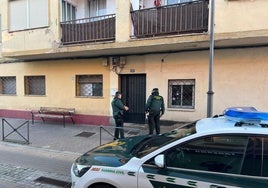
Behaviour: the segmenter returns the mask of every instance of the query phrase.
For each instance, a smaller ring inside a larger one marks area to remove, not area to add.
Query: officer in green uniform
[[[156,132],[156,134],[160,134],[160,126],[159,124],[160,118],[165,112],[165,108],[164,101],[163,97],[159,95],[159,91],[158,88],[154,88],[146,103],[145,108],[145,112],[148,113],[149,113],[148,118],[149,130],[149,134],[153,134],[154,128]]]
[[[127,111],[129,108],[123,104],[122,100],[121,99],[122,95],[121,92],[117,91],[113,100],[111,103],[113,112],[113,117],[115,121],[116,126],[114,134],[114,140],[119,139],[119,135],[120,133],[120,138],[124,138],[123,122],[124,124],[123,115],[124,111]]]

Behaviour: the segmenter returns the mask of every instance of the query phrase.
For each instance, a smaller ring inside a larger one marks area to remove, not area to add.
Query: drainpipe
[[[207,117],[212,117],[213,111],[213,93],[214,95],[213,88],[213,73],[214,55],[214,16],[215,4],[215,0],[210,0],[211,5],[210,8],[210,50],[209,67],[209,80],[208,84],[207,101]]]

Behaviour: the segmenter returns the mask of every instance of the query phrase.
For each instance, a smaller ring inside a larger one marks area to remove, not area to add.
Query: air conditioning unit
[[[108,66],[109,64],[109,58],[103,58],[102,65],[104,66]]]
[[[126,57],[120,57],[119,67],[120,66],[122,69],[126,63]]]
[[[120,62],[120,57],[119,57],[113,56],[115,57],[110,57],[110,60],[109,61],[111,62],[112,66],[118,66]]]

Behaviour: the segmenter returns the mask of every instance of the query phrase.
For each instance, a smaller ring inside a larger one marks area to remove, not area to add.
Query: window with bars
[[[189,109],[194,109],[195,101],[195,80],[193,79],[178,79],[174,80],[169,80],[168,83],[168,107],[170,108]]]
[[[14,76],[10,76],[6,77],[0,77],[0,94],[11,95],[15,95],[16,93],[16,77]]]
[[[26,76],[24,77],[25,89],[25,95],[45,95],[46,93],[45,80],[45,76]]]
[[[103,76],[101,75],[77,75],[76,78],[76,96],[103,96]]]

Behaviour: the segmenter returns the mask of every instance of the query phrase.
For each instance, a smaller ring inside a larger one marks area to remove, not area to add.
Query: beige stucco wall
[[[123,0],[125,1],[116,0],[115,3],[117,15],[116,26],[116,43],[81,45],[72,48],[60,46],[60,5],[59,1],[55,1],[49,0],[49,27],[8,33],[8,6],[8,0],[1,0],[1,5],[3,21],[3,54],[7,56],[14,56],[14,57],[26,55],[37,54],[35,55],[46,53],[46,54],[53,53],[68,51],[73,52],[84,51],[90,48],[95,49],[117,49],[119,50],[129,44],[131,32],[131,22],[129,10],[129,6],[130,0]],[[258,35],[263,36],[263,35],[267,36],[268,24],[266,20],[268,16],[268,0],[262,0],[233,1],[227,0],[217,0],[215,3],[215,26],[216,40],[220,38],[221,40],[230,38],[231,37],[238,38],[252,36],[258,31]],[[140,40],[135,43],[137,47],[147,46],[149,49],[151,40]],[[180,44],[190,39],[186,36],[180,36]],[[226,33],[233,33],[238,31],[238,34],[232,35],[219,35]],[[170,37],[165,38],[167,43],[171,43],[172,38]],[[242,32],[253,32],[242,35],[239,34]],[[158,40],[153,40],[155,44],[159,44]],[[80,3],[83,1],[74,1]]]
[[[109,66],[103,66],[103,58],[95,59],[58,60],[0,64],[0,76],[17,76],[17,96],[0,95],[0,109],[9,109],[20,110],[37,109],[42,106],[75,107],[78,114],[84,114],[110,116],[111,112],[110,104],[113,92],[119,88],[118,75],[111,71]],[[225,49],[215,50],[213,86],[214,96],[214,114],[220,114],[224,108],[231,106],[254,106],[258,109],[268,111],[267,98],[268,91],[267,82],[268,63],[267,46],[257,48]],[[147,78],[146,89],[146,95],[149,96],[152,88],[158,87],[167,105],[168,89],[168,79],[196,79],[195,102],[195,110],[181,110],[168,108],[162,119],[181,121],[195,120],[206,116],[208,83],[209,51],[200,51],[141,55],[131,55],[126,57],[126,64],[120,74],[130,74],[145,73]],[[3,50],[15,56],[19,53],[23,54],[48,53],[57,51],[60,37],[59,16],[59,6],[59,1],[50,0],[49,19],[49,28],[31,30],[8,33],[8,23],[7,0],[0,0],[0,9],[2,17]],[[268,16],[267,10],[268,0],[255,0],[239,1],[217,0],[215,14],[215,30],[216,34],[223,33],[249,31],[262,30],[268,29],[268,22],[265,20]],[[103,74],[103,98],[83,98],[75,96],[75,76],[81,74]],[[129,25],[124,25],[116,35],[118,39],[115,44],[84,45],[73,47],[64,47],[60,49],[67,52],[95,49],[101,50],[106,47],[110,48],[132,44],[128,42],[130,29]],[[24,78],[28,75],[46,75],[46,96],[24,96]],[[137,47],[146,45],[152,48],[156,40],[139,40],[131,43]],[[129,10],[125,9],[119,17],[117,31],[120,26],[119,22],[123,24],[130,18],[123,15]],[[157,40],[164,44],[171,42],[172,37]],[[125,1],[117,7],[117,12],[124,8],[127,2]],[[192,41],[198,41],[194,35]],[[182,42],[186,38],[180,37]]]
[[[2,26],[3,28],[2,34],[3,38],[3,53],[15,53],[12,55],[16,55],[16,53],[23,53],[24,55],[31,54],[40,53],[44,53],[44,52],[48,53],[54,50],[59,47],[60,41],[60,28],[59,24],[60,20],[60,1],[55,1],[49,0],[49,9],[48,7],[49,12],[48,27],[41,28],[37,28],[26,30],[21,31],[9,32],[8,8],[8,0],[1,0],[0,5],[2,10],[0,13],[2,14],[3,20]]]
[[[3,95],[1,96],[0,109],[13,109],[20,110],[37,109],[41,106],[70,107],[76,108],[76,112],[79,114],[102,115],[109,116],[110,110],[109,108],[110,104],[110,74],[109,68],[102,65],[103,60],[101,57],[100,59],[74,60],[39,62],[18,63],[0,64],[0,76],[16,76],[17,88],[17,96],[7,96]],[[103,97],[75,97],[75,75],[81,75],[84,74],[103,74]],[[33,76],[35,75],[45,75],[46,79],[46,96],[24,96],[24,76]]]
[[[231,0],[215,0],[215,33],[237,32],[248,31],[261,30],[268,29],[268,24],[267,20],[268,14],[268,0],[235,0],[237,1]]]
[[[119,85],[118,75],[108,67],[103,66],[103,58],[98,59],[76,60],[45,61],[22,63],[18,63],[0,64],[0,76],[17,76],[17,96],[0,96],[0,109],[28,110],[33,109],[37,109],[42,106],[75,107],[78,114],[82,114],[106,116],[111,116],[111,111],[110,104],[112,97],[112,91],[119,89]],[[190,52],[150,55],[138,55],[126,57],[126,64],[120,74],[134,74],[145,73],[147,78],[146,83],[146,96],[149,97],[152,88],[157,87],[160,89],[160,93],[165,99],[167,110],[163,118],[167,120],[186,121],[190,121],[206,117],[207,105],[209,51],[195,51]],[[267,53],[268,47],[261,47],[257,48],[227,49],[216,50],[215,55],[213,77],[213,85],[214,97],[213,114],[220,114],[226,108],[232,106],[253,106],[260,110],[268,111],[268,89],[267,85],[268,81],[267,75],[268,69],[268,57]],[[167,107],[168,87],[168,79],[195,79],[195,109],[189,110],[172,109]],[[81,98],[75,96],[75,76],[81,74],[103,74],[103,97],[99,98]],[[46,96],[24,96],[24,76],[29,75],[46,75]]]
[[[129,40],[130,32],[131,24],[130,26],[131,21],[130,16],[129,10],[130,12],[130,5],[129,1],[116,0],[116,9],[118,10],[116,14],[116,37],[116,42],[124,42]]]
[[[195,118],[204,117],[205,113],[207,85],[208,61],[209,55],[207,50],[202,52],[195,52],[175,53],[154,55],[134,56],[130,58],[127,58],[127,63],[124,69],[123,73],[130,73],[131,69],[135,69],[135,73],[146,73],[146,94],[147,98],[151,93],[151,90],[156,87],[160,89],[160,94],[164,97],[165,101],[165,105],[167,109],[165,114],[162,118],[167,120],[184,121],[194,120]],[[195,105],[195,109],[191,110],[180,109],[176,109],[168,108],[168,79],[196,79]]]
[[[156,55],[134,56],[127,58],[127,63],[122,73],[129,74],[131,69],[135,69],[135,73],[146,73],[147,79],[146,87],[147,91],[146,95],[149,96],[152,88],[157,87],[160,89],[160,93],[165,99],[167,111],[163,119],[181,121],[188,121],[206,117],[207,109],[208,76],[209,64],[209,52],[207,51],[193,52],[189,52],[165,54]],[[221,114],[225,108],[232,106],[253,106],[260,110],[268,111],[268,101],[267,97],[268,91],[266,84],[268,80],[267,76],[268,70],[268,63],[264,63],[268,61],[268,56],[266,52],[268,48],[248,48],[244,49],[229,49],[215,50],[213,78],[213,90],[215,93],[213,97],[214,101],[213,110],[213,114]],[[167,108],[168,86],[168,79],[196,79],[195,96],[195,109],[191,110],[177,109]]]
[[[235,49],[223,50],[217,51],[216,55],[214,79],[215,79],[215,111],[218,112],[222,109],[219,108],[230,106],[254,106],[260,110],[268,111],[268,100],[267,96],[268,92],[268,80],[267,76],[268,70],[268,59],[267,52],[268,48],[267,47],[263,48]]]

